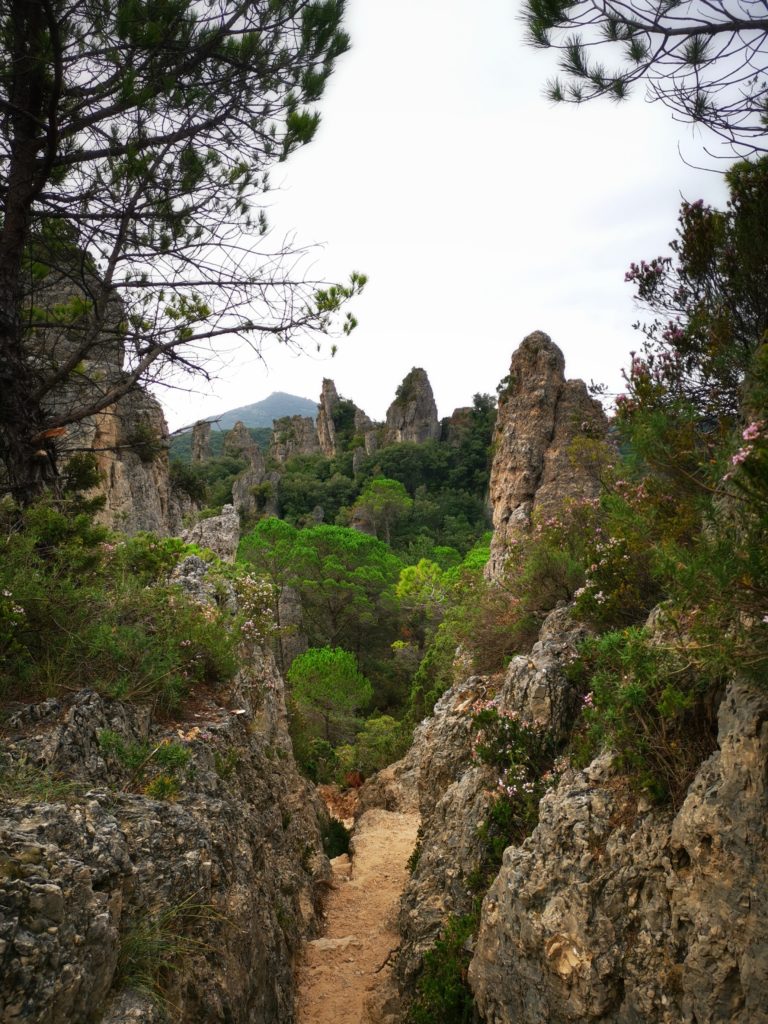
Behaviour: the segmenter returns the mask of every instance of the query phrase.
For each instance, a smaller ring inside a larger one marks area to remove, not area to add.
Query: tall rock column
[[[211,457],[211,425],[209,421],[200,421],[195,423],[192,430],[191,451],[191,461],[194,463],[201,462]]]
[[[384,438],[384,445],[407,442],[420,443],[438,439],[440,435],[440,426],[437,416],[437,409],[428,376],[422,368],[413,368],[405,378],[397,390],[396,397],[387,411]]]
[[[502,573],[505,559],[511,543],[529,532],[534,514],[545,514],[569,498],[597,496],[599,481],[591,468],[569,457],[572,442],[580,437],[605,438],[607,430],[607,420],[600,404],[589,396],[585,384],[579,380],[565,381],[563,353],[545,333],[538,331],[526,337],[513,355],[509,373],[501,389],[494,439],[495,452],[490,477],[490,494],[494,531],[488,571],[489,578],[498,578]]]
[[[320,399],[316,424],[318,441],[322,453],[328,458],[333,458],[337,454],[336,447],[336,435],[334,421],[334,413],[339,403],[339,397],[333,380],[323,379]]]

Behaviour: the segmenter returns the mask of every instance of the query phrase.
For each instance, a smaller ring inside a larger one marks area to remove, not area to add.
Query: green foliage
[[[358,670],[356,659],[351,653],[340,648],[323,647],[310,649],[293,661],[288,673],[293,699],[309,716],[321,724],[325,740],[338,739],[348,731],[356,713],[365,708],[370,702],[373,695],[371,684]]]
[[[471,957],[470,941],[477,928],[479,918],[477,914],[461,916],[449,916],[445,923],[440,937],[431,949],[425,952],[422,971],[416,982],[416,996],[407,1016],[407,1024],[469,1024],[473,1021],[474,1003],[467,979],[467,971]]]
[[[196,683],[215,685],[231,678],[237,666],[238,622],[225,610],[203,609],[189,600],[179,589],[163,581],[167,572],[189,549],[176,540],[161,540],[145,534],[122,543],[83,513],[71,515],[47,503],[29,507],[19,522],[16,515],[0,536],[0,690],[6,697],[37,697],[89,686],[109,696],[156,702],[166,708],[174,707]]]
[[[332,743],[313,734],[315,726],[312,720],[311,711],[307,713],[297,706],[296,702],[292,701],[289,708],[290,712],[289,724],[295,759],[303,774],[316,784],[329,784],[338,780],[341,764],[338,754]]]
[[[24,802],[49,803],[66,802],[81,796],[85,788],[81,784],[33,764],[26,758],[12,759],[5,757],[0,760],[0,799],[9,802]]]
[[[128,774],[128,786],[155,799],[173,800],[178,796],[180,788],[180,775],[187,767],[193,755],[188,748],[169,740],[163,740],[156,744],[148,742],[127,742],[117,733],[111,730],[102,730],[98,735],[99,747],[105,755],[115,758]]]
[[[342,822],[330,815],[326,824],[321,829],[323,849],[328,858],[332,859],[343,854],[348,854],[350,847],[351,831],[346,828]]]
[[[411,730],[406,723],[398,721],[388,715],[376,715],[369,718],[355,737],[353,744],[339,749],[337,753],[341,765],[347,770],[358,770],[367,777],[395,762],[403,756],[411,742]]]
[[[303,611],[303,626],[312,647],[341,646],[354,653],[362,669],[377,686],[384,683],[388,670],[383,661],[392,656],[389,646],[398,625],[398,611],[394,590],[401,566],[400,561],[383,542],[344,527],[323,525],[300,530],[273,517],[259,522],[241,541],[238,557],[265,575],[278,591],[291,587],[299,594]],[[282,628],[277,607],[277,629]]]
[[[699,437],[699,445],[717,439],[715,427],[738,416],[744,395],[743,386],[755,354],[768,332],[768,239],[764,228],[768,217],[768,157],[736,164],[726,175],[730,196],[725,212],[697,202],[681,204],[677,239],[670,244],[673,255],[632,264],[625,278],[636,286],[638,301],[655,316],[652,321],[641,326],[646,339],[641,353],[635,356],[627,375],[628,393],[618,407],[624,417],[639,410],[663,409],[672,425],[680,416],[711,417],[707,438]]]
[[[337,445],[341,451],[347,451],[352,447],[355,436],[355,426],[356,407],[353,401],[340,397],[333,410],[332,417]]]
[[[471,610],[476,606],[478,592],[484,589],[483,570],[489,556],[489,537],[486,543],[480,543],[469,552],[461,564],[443,573],[442,583],[447,587],[445,602],[445,617],[436,629],[413,676],[409,701],[409,719],[415,722],[430,714],[438,698],[457,680],[454,666],[457,648],[468,640],[472,627],[468,625]]]
[[[584,718],[591,751],[596,752],[606,745],[616,751],[622,768],[629,776],[637,788],[658,802],[671,801],[676,807],[680,804],[699,765],[716,745],[716,702],[711,696],[719,681],[701,674],[684,661],[674,643],[664,642],[644,629],[632,627],[586,641],[572,670],[573,677],[592,688],[584,697]]]
[[[278,490],[278,498],[282,517],[293,524],[302,526],[315,524],[314,510],[321,507],[326,522],[333,522],[342,508],[353,500],[359,488],[351,478],[351,465],[349,475],[337,471],[335,463],[319,454],[295,456],[287,462],[281,475]]]
[[[676,120],[709,128],[726,152],[741,156],[762,151],[766,125],[764,84],[762,77],[766,56],[764,12],[759,8],[743,7],[734,12],[725,4],[683,8],[676,1],[649,7],[637,0],[619,5],[605,5],[596,0],[527,0],[522,9],[530,45],[558,51],[561,77],[548,80],[546,91],[551,101],[581,103],[601,96],[618,103],[627,97],[635,83],[645,83],[648,96],[669,108]],[[754,76],[745,81],[744,67]]]
[[[190,898],[158,911],[149,911],[133,916],[121,936],[114,984],[117,989],[131,988],[146,994],[162,1007],[168,1009],[166,994],[169,980],[181,965],[182,961],[204,951],[206,947],[201,939],[190,933],[209,922],[213,911],[208,905],[194,904]]]
[[[510,845],[519,844],[531,833],[538,822],[540,800],[546,791],[555,784],[561,764],[555,761],[556,745],[553,734],[547,726],[523,720],[517,713],[499,708],[493,701],[477,702],[472,711],[472,725],[476,733],[473,745],[473,755],[478,761],[490,765],[497,774],[497,786],[489,808],[488,817],[481,827],[481,837],[485,847],[484,860],[480,871],[488,879],[493,878],[501,864],[504,850]]]
[[[371,526],[376,536],[390,544],[393,529],[397,521],[407,516],[413,507],[413,501],[408,496],[403,485],[399,481],[378,477],[368,483],[353,506],[352,513]]]
[[[141,421],[136,423],[126,439],[126,445],[133,453],[137,455],[142,463],[151,464],[166,448],[162,437],[147,421]]]
[[[235,748],[230,748],[226,752],[214,751],[214,765],[216,773],[222,780],[226,781],[232,778],[236,773],[237,768],[241,760],[239,752]]]

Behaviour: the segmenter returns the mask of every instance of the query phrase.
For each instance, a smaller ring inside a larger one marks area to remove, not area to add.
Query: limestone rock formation
[[[450,417],[444,418],[441,423],[441,439],[445,442],[453,446],[458,446],[471,425],[472,421],[472,407],[459,407],[454,410]]]
[[[191,463],[201,462],[211,457],[212,452],[211,445],[211,423],[208,421],[199,421],[192,427],[191,452]]]
[[[421,824],[420,856],[402,899],[400,915],[401,949],[397,964],[397,973],[401,985],[408,991],[420,970],[424,952],[434,944],[445,918],[452,913],[464,913],[471,907],[474,897],[466,880],[481,862],[482,852],[477,830],[487,811],[489,790],[493,783],[492,773],[484,766],[473,766],[471,756],[471,722],[469,711],[476,700],[485,698],[488,692],[488,679],[473,676],[451,688],[436,704],[432,715],[418,726],[407,759],[415,763]]]
[[[268,501],[268,495],[262,496],[257,492],[264,482],[265,475],[263,459],[257,447],[258,457],[253,459],[256,464],[245,470],[233,481],[232,488],[233,504],[238,513],[247,521],[255,519],[257,515],[265,509]]]
[[[235,478],[232,485],[233,506],[245,521],[252,521],[266,508],[269,495],[258,492],[265,479],[265,462],[259,446],[253,439],[242,421],[238,421],[231,431],[227,433],[224,443],[224,452],[246,460],[248,464],[246,469]]]
[[[67,423],[57,449],[62,466],[73,453],[93,450],[102,481],[93,494],[105,496],[105,504],[97,518],[102,524],[129,534],[150,530],[166,536],[179,532],[182,516],[191,507],[187,498],[171,491],[168,428],[159,402],[143,388],[135,384],[122,398],[95,415]],[[55,326],[61,316],[51,315],[51,325],[35,333],[35,342],[39,347],[39,359],[52,371],[63,370],[63,378],[44,398],[49,411],[65,418],[92,406],[97,399],[126,384],[124,332],[120,325],[125,313],[118,295],[96,279],[88,268],[90,262],[77,258],[70,272],[52,270],[39,280],[32,276],[28,288],[36,306],[50,309],[77,300],[92,305],[97,294],[105,305],[100,328],[83,352],[83,334]],[[65,369],[72,358],[78,363],[76,371]]]
[[[764,883],[768,870],[768,696],[737,681],[730,686],[719,713],[719,749],[701,767],[678,814],[643,806],[614,776],[610,758],[604,755],[582,772],[570,772],[542,802],[539,824],[528,843],[507,849],[502,868],[485,901],[470,980],[482,1018],[495,1024],[527,1024],[534,1021],[616,1024],[653,1020],[654,1024],[766,1024],[768,980],[768,902]]]
[[[177,534],[181,528],[182,516],[190,507],[189,501],[172,490],[168,449],[168,431],[164,415],[158,401],[146,391],[136,387],[112,406],[78,425],[77,445],[94,450],[102,482],[96,490],[106,498],[104,508],[98,513],[97,521],[129,535],[146,530],[165,536]]]
[[[221,514],[201,520],[182,533],[182,538],[186,543],[195,544],[199,547],[209,549],[225,562],[234,562],[240,537],[240,520],[234,505],[225,505],[222,509]]]
[[[337,454],[336,445],[336,435],[334,423],[334,414],[339,403],[339,398],[334,382],[329,379],[323,379],[316,425],[319,446],[322,453],[328,458],[333,458]]]
[[[529,531],[533,515],[545,516],[566,499],[594,497],[598,493],[599,481],[589,465],[571,457],[571,442],[580,437],[605,438],[608,423],[600,404],[589,396],[583,381],[565,381],[563,354],[545,333],[535,332],[526,337],[513,355],[509,374],[501,391],[494,439],[495,450],[490,479],[490,497],[493,513],[494,534],[488,571],[492,578],[502,573],[506,554],[511,542]]]
[[[311,417],[293,416],[276,419],[273,424],[273,431],[270,449],[270,455],[278,464],[283,464],[291,458],[297,455],[317,454],[321,451],[314,422]]]
[[[418,761],[418,790],[422,821],[421,856],[402,900],[400,920],[402,943],[397,969],[399,981],[406,993],[410,992],[421,968],[424,953],[433,945],[447,916],[469,912],[476,897],[468,880],[484,863],[485,853],[478,828],[486,818],[496,781],[495,773],[486,765],[473,762],[471,747],[471,711],[474,703],[495,694],[500,710],[513,711],[530,720],[551,721],[559,726],[572,717],[575,700],[564,671],[585,631],[569,619],[567,609],[557,609],[548,616],[530,655],[513,659],[503,681],[474,676],[457,683],[436,703],[433,714],[417,728],[409,757]]]
[[[420,368],[413,368],[398,388],[395,399],[387,411],[383,442],[385,445],[406,442],[423,443],[429,440],[437,440],[440,435],[440,426],[437,416],[437,409],[429,380],[425,371]]]
[[[166,1019],[146,993],[130,987],[138,971],[149,971],[163,951],[174,967],[163,973],[164,997],[179,1024],[219,1020],[235,1024],[294,1023],[294,970],[301,937],[318,933],[321,888],[331,880],[318,829],[325,810],[295,768],[287,733],[283,685],[270,657],[254,650],[248,665],[228,690],[199,699],[191,716],[156,724],[148,706],[128,705],[85,691],[63,700],[18,707],[6,718],[5,767],[34,765],[75,782],[67,794],[11,796],[0,809],[0,1018],[8,1024],[37,1021],[53,1024],[151,1024]],[[150,751],[171,741],[185,749],[188,759],[175,801],[154,799],[143,793],[142,779],[99,739],[106,733],[126,744],[148,743]],[[152,926],[162,947],[151,945]]]
[[[245,459],[253,469],[260,465],[263,473],[263,457],[259,447],[242,421],[237,421],[232,429],[226,433],[222,450],[225,454]]]

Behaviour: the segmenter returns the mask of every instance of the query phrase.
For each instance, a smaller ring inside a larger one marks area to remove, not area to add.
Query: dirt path
[[[396,920],[400,896],[407,881],[407,861],[415,846],[419,815],[373,810],[360,817],[355,830],[351,877],[345,878],[350,869],[336,864],[337,881],[326,906],[327,927],[323,937],[306,944],[304,960],[299,974],[298,1024],[362,1024],[364,1003],[374,989],[386,983],[390,967],[377,971],[398,943]]]

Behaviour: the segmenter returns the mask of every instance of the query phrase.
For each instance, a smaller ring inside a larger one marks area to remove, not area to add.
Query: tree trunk
[[[43,0],[12,0],[12,18],[11,61],[14,71],[10,95],[11,112],[8,117],[11,136],[8,182],[0,241],[0,457],[4,463],[11,491],[20,502],[26,503],[35,498],[57,476],[55,447],[51,439],[45,439],[45,413],[33,396],[36,390],[37,375],[25,346],[23,262],[30,235],[32,205],[41,188],[42,152],[46,144],[46,64],[47,20]]]

